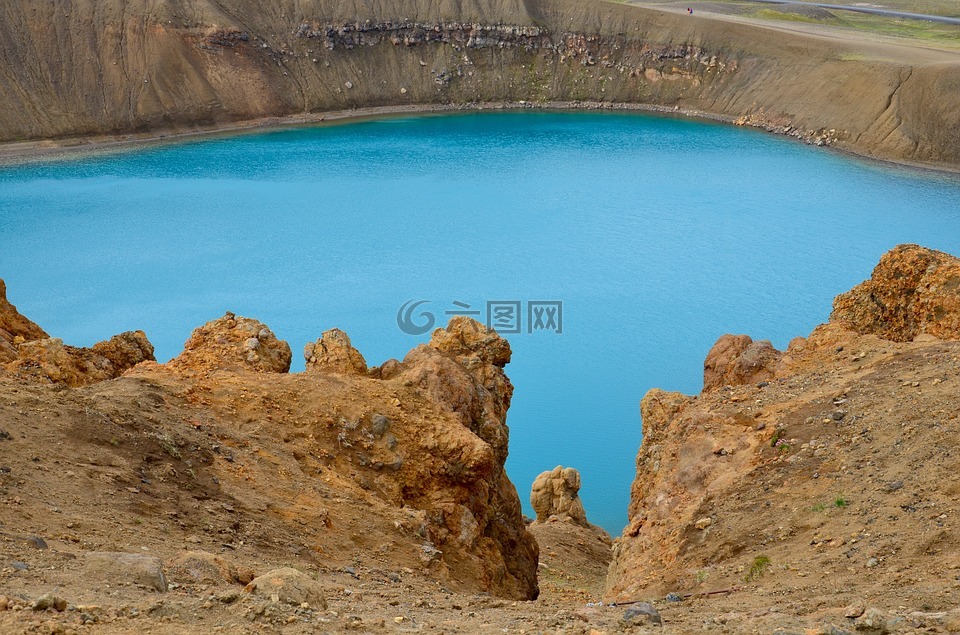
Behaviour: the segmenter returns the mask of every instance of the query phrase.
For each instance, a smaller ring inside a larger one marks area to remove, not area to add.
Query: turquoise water
[[[580,468],[587,516],[616,534],[623,527],[640,431],[638,401],[651,386],[696,393],[701,387],[703,357],[718,336],[729,331],[770,339],[779,347],[827,319],[833,296],[866,278],[883,251],[907,241],[960,254],[960,179],[864,162],[748,130],[697,121],[632,114],[554,113],[491,113],[393,119],[210,139],[102,157],[0,169],[0,274],[21,311],[70,344],[88,345],[127,329],[144,328],[162,361],[177,354],[193,328],[230,310],[261,319],[295,348],[295,369],[302,369],[301,346],[332,326],[344,328],[372,365],[397,357],[429,336],[410,337],[398,328],[397,311],[407,300],[424,300],[441,324],[460,301],[485,315],[487,301],[521,301],[525,330],[528,301],[562,301],[562,331],[509,334],[515,355],[507,370],[515,385],[508,470],[525,503],[535,474],[559,464]]]

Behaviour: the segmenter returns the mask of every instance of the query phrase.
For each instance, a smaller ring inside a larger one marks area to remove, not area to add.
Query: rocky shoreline
[[[883,160],[953,170],[960,166],[960,155],[950,136],[957,126],[958,96],[947,88],[960,69],[956,54],[901,45],[792,33],[779,29],[614,5],[585,5],[559,0],[489,7],[474,3],[429,9],[413,3],[395,7],[391,16],[336,8],[318,0],[307,8],[285,6],[270,14],[251,12],[246,0],[231,0],[229,13],[192,0],[181,11],[170,7],[123,13],[126,0],[116,0],[117,12],[26,15],[17,2],[0,11],[0,24],[18,36],[2,45],[8,65],[0,67],[0,79],[9,89],[0,96],[7,115],[0,123],[1,153],[9,157],[42,154],[51,146],[109,144],[168,136],[362,116],[499,107],[588,107],[666,111],[734,122]],[[60,43],[50,36],[52,23],[60,33],[104,32],[103,41],[77,40],[78,52],[60,61]],[[87,60],[67,81],[60,76],[74,60]],[[19,94],[30,94],[36,108],[28,107]],[[81,84],[101,87],[96,94],[80,89]],[[141,57],[139,50],[155,50],[157,55]]]
[[[824,147],[855,157],[891,165],[951,174],[960,173],[960,166],[886,158],[847,147],[836,147],[836,130],[804,130],[760,116],[735,117],[702,111],[642,104],[585,101],[565,102],[524,102],[500,102],[438,105],[380,106],[285,117],[274,117],[214,126],[206,129],[118,135],[109,137],[97,136],[40,141],[0,143],[0,168],[46,161],[77,159],[138,150],[158,145],[242,134],[253,134],[296,127],[329,124],[347,124],[361,121],[415,115],[431,115],[499,111],[634,112],[640,114],[662,115],[717,122],[758,129],[778,136],[785,136],[806,144]]]

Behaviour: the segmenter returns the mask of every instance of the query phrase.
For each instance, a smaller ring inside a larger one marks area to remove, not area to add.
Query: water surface
[[[125,330],[144,328],[163,361],[177,354],[193,328],[228,311],[261,319],[292,345],[298,370],[302,345],[333,326],[346,330],[371,365],[403,354],[428,336],[408,336],[397,327],[396,312],[407,300],[420,300],[444,324],[446,311],[479,310],[484,321],[487,301],[521,301],[523,333],[509,336],[515,355],[507,370],[517,389],[510,413],[511,447],[508,470],[525,504],[535,474],[559,464],[580,468],[587,516],[614,533],[622,528],[641,430],[637,402],[651,386],[696,393],[701,387],[703,357],[718,336],[731,331],[769,339],[780,348],[828,318],[832,297],[866,278],[881,254],[897,243],[914,242],[960,255],[960,179],[865,162],[753,131],[691,120],[632,114],[562,113],[484,113],[390,119],[193,141],[110,156],[0,169],[0,273],[20,311],[69,344],[88,345]],[[526,332],[527,301],[563,301],[563,333]]]

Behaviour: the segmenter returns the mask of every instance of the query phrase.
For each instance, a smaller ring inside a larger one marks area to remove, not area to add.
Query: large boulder
[[[305,603],[313,608],[326,609],[327,605],[324,595],[324,590],[321,584],[312,578],[296,569],[289,567],[275,569],[252,580],[245,588],[247,592],[276,602],[293,605],[298,607]]]
[[[323,333],[320,339],[306,345],[304,352],[306,372],[311,373],[362,374],[367,373],[367,365],[362,355],[353,347],[348,335],[339,329],[332,329]]]
[[[224,316],[195,329],[186,343],[182,353],[169,362],[168,366],[176,370],[191,372],[201,372],[217,370],[250,371],[265,373],[287,373],[293,357],[288,343],[278,339],[266,325],[254,319],[237,316],[229,311]]]
[[[554,516],[562,520],[567,520],[583,526],[589,526],[581,500],[578,494],[580,487],[580,474],[576,469],[557,466],[552,470],[546,471],[537,476],[532,485],[531,492],[531,504],[537,516],[536,522],[546,522],[550,517]]]
[[[775,374],[777,364],[782,357],[782,353],[773,347],[770,341],[766,340],[755,341],[747,335],[732,335],[728,334],[720,337],[707,354],[704,364],[704,391],[708,391],[724,385],[739,385],[772,379]]]
[[[872,273],[871,278],[835,299],[830,321],[860,334],[872,334],[897,342],[910,341],[923,333],[945,340],[960,340],[960,260],[952,255],[911,244],[898,246],[884,254]]]

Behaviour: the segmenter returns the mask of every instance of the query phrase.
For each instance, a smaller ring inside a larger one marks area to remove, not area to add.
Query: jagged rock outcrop
[[[323,333],[322,337],[313,343],[308,343],[304,350],[304,355],[307,373],[315,372],[349,374],[363,374],[367,372],[367,365],[362,355],[353,347],[348,335],[339,329],[332,329]]]
[[[535,478],[532,485],[530,498],[532,506],[536,514],[536,522],[545,522],[552,516],[583,526],[589,526],[581,499],[578,495],[580,487],[580,473],[575,469],[558,466],[551,470],[543,472]]]
[[[770,341],[766,340],[755,341],[747,335],[732,335],[728,334],[720,337],[708,353],[704,363],[704,392],[725,385],[738,385],[772,379],[775,375],[776,367],[783,354],[773,347]]]
[[[290,348],[259,321],[229,314],[195,329],[180,355],[167,364],[139,363],[153,359],[153,348],[142,332],[125,333],[85,350],[48,338],[23,342],[6,371],[20,378],[75,387],[98,383],[63,397],[70,405],[62,416],[74,426],[69,432],[105,463],[136,467],[135,483],[144,488],[165,482],[170,500],[178,500],[180,488],[202,489],[204,498],[219,498],[232,515],[247,500],[245,512],[287,535],[284,554],[292,544],[333,557],[356,558],[355,547],[377,535],[377,554],[388,543],[392,559],[415,566],[451,588],[521,599],[537,598],[538,546],[524,525],[519,498],[504,469],[509,435],[505,420],[514,388],[503,371],[511,356],[510,345],[491,330],[468,318],[456,318],[398,363],[395,359],[367,373],[365,361],[344,333],[334,328],[308,347],[308,373],[289,375]],[[251,577],[220,557],[198,551],[171,555],[171,572],[185,579],[248,581]],[[8,307],[0,306],[17,335],[46,335]],[[269,425],[269,441],[245,429]],[[81,498],[96,488],[79,489]],[[119,382],[101,382],[122,375]]]
[[[140,363],[146,361],[155,361],[153,347],[142,330],[117,335],[90,348],[81,348],[65,345],[60,338],[47,338],[25,342],[19,345],[17,358],[6,366],[6,371],[16,377],[33,381],[76,387],[116,378]]]
[[[250,370],[263,373],[288,373],[293,355],[287,342],[278,339],[268,327],[255,319],[239,317],[228,311],[224,316],[195,329],[185,345],[183,352],[168,363],[169,367],[180,371],[199,372],[218,370]]]
[[[435,330],[429,343],[415,348],[405,357],[393,382],[411,387],[419,397],[431,403],[460,425],[452,428],[448,425],[422,432],[417,441],[440,465],[422,459],[403,474],[405,500],[426,511],[433,520],[428,528],[433,543],[471,576],[485,581],[507,596],[531,599],[538,595],[536,572],[538,557],[537,542],[524,526],[519,498],[504,469],[509,435],[505,420],[514,388],[502,369],[511,357],[510,345],[492,330],[467,317],[453,317],[446,329]]]
[[[40,327],[20,314],[14,305],[7,300],[5,282],[0,278],[0,365],[14,360],[17,356],[17,346],[23,342],[47,338],[48,336]]]
[[[909,341],[924,333],[947,341],[960,339],[960,259],[948,254],[911,244],[898,246],[886,253],[874,269],[870,279],[836,298],[830,320],[841,327],[863,334],[872,334],[898,342]]]
[[[923,500],[953,500],[952,463],[939,459],[941,449],[958,442],[954,421],[960,414],[956,401],[956,365],[960,342],[946,341],[960,311],[951,281],[958,271],[954,257],[913,246],[901,246],[884,255],[871,280],[837,298],[831,322],[792,342],[783,354],[768,352],[767,361],[741,366],[741,358],[754,343],[738,335],[720,339],[705,366],[713,373],[698,397],[652,389],[640,401],[643,432],[628,511],[629,523],[615,543],[605,595],[619,601],[676,593],[737,589],[771,600],[784,594],[794,594],[829,572],[831,588],[855,588],[858,600],[884,602],[888,608],[921,601],[929,593],[921,579],[938,579],[957,564],[944,558],[951,536],[914,512]],[[863,575],[886,558],[897,575]],[[770,381],[757,382],[756,368],[771,372]]]

